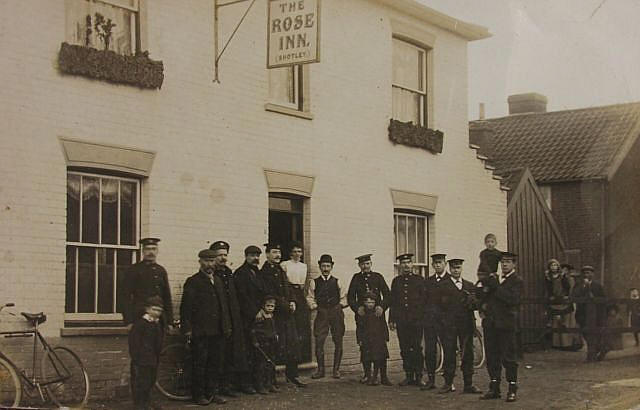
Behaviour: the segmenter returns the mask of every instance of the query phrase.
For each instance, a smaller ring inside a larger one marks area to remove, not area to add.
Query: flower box
[[[390,124],[388,129],[389,133],[389,138],[394,144],[398,144],[425,149],[433,153],[442,153],[443,147],[443,132],[438,130],[434,130],[423,126],[415,125],[411,122],[402,122],[397,120],[391,119]]]
[[[70,44],[63,42],[58,57],[59,68],[63,73],[91,78],[116,83],[132,85],[148,89],[160,89],[164,80],[163,67],[163,62],[150,59],[147,52],[142,52],[135,55],[121,55],[109,50],[100,50],[89,47]]]

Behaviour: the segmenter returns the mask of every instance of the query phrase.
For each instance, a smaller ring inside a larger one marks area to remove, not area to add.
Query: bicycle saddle
[[[21,312],[21,316],[22,314],[26,319],[34,324],[40,324],[45,322],[46,320],[46,315],[42,312],[37,313],[33,313]]]

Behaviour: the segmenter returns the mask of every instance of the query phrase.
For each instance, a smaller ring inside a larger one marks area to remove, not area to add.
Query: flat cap
[[[154,296],[148,297],[144,302],[144,306],[148,307],[151,306],[157,306],[163,308],[164,308],[164,304],[163,300],[160,296],[156,295]]]
[[[327,254],[323,254],[318,261],[318,263],[319,265],[323,263],[331,263],[333,266],[334,262],[331,255]]]
[[[414,254],[410,253],[407,253],[399,255],[395,258],[400,262],[404,260],[412,260]]]
[[[372,254],[366,254],[359,256],[354,259],[358,260],[358,263],[361,263],[366,262],[371,260],[371,258]]]
[[[217,242],[212,243],[209,249],[213,250],[217,250],[224,249],[228,251],[230,249],[230,245],[227,242],[223,241],[215,241]]]
[[[247,246],[244,251],[245,256],[249,255],[250,254],[255,254],[260,255],[262,252],[262,250],[258,247],[254,245],[249,245],[251,246]]]
[[[216,256],[216,254],[214,250],[210,249],[203,249],[205,250],[201,250],[198,254],[198,257],[201,259],[214,259]]]
[[[583,267],[582,265],[581,271],[589,271],[594,272],[595,270],[595,268],[593,266],[589,265],[584,265]]]
[[[161,240],[158,238],[148,237],[146,237],[139,240],[139,243],[144,246],[147,245],[157,245]]]

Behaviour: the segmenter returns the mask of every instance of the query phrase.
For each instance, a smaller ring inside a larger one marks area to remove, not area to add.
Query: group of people
[[[194,403],[202,405],[226,403],[223,396],[234,397],[240,394],[266,394],[279,391],[275,373],[275,362],[284,363],[286,379],[298,387],[307,387],[298,374],[303,340],[312,320],[317,368],[311,379],[326,378],[324,347],[330,332],[335,347],[331,376],[339,380],[345,330],[344,309],[349,307],[355,315],[357,340],[360,350],[363,369],[361,383],[391,385],[387,372],[389,330],[397,332],[405,376],[399,386],[415,385],[422,390],[435,389],[436,353],[438,339],[444,350],[444,383],[438,391],[443,394],[455,392],[456,353],[462,352],[463,393],[482,394],[473,383],[473,335],[476,328],[475,310],[479,311],[482,318],[488,372],[491,380],[488,391],[479,397],[486,400],[499,398],[503,366],[508,384],[507,402],[516,401],[517,386],[516,328],[523,283],[516,273],[516,254],[496,250],[496,237],[490,233],[485,239],[486,249],[480,253],[479,281],[473,283],[462,278],[464,259],[449,258],[443,253],[431,255],[432,276],[425,278],[414,272],[412,253],[398,256],[400,274],[394,278],[389,289],[383,275],[372,270],[371,253],[357,257],[359,272],[354,274],[347,289],[332,273],[334,262],[331,255],[323,254],[318,261],[320,276],[309,279],[307,266],[301,261],[302,245],[294,242],[290,250],[291,260],[281,263],[282,251],[279,244],[265,244],[266,262],[260,267],[261,248],[251,245],[244,250],[245,262],[233,272],[227,266],[229,243],[218,241],[198,253],[200,270],[185,281],[180,308],[180,330],[191,341],[193,362],[192,389]],[[173,329],[172,302],[166,270],[156,262],[159,238],[141,239],[142,261],[132,266],[126,277],[124,321],[130,327],[131,382],[133,399],[137,408],[150,408],[150,392],[155,380],[164,331]]]

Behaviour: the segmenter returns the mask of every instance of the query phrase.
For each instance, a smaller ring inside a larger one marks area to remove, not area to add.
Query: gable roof
[[[507,178],[512,174],[528,167],[537,182],[568,181],[611,177],[619,164],[640,134],[640,102],[579,109],[540,113],[515,114],[505,117],[470,122],[470,129],[489,126],[491,131],[491,162],[496,168],[497,174]]]

